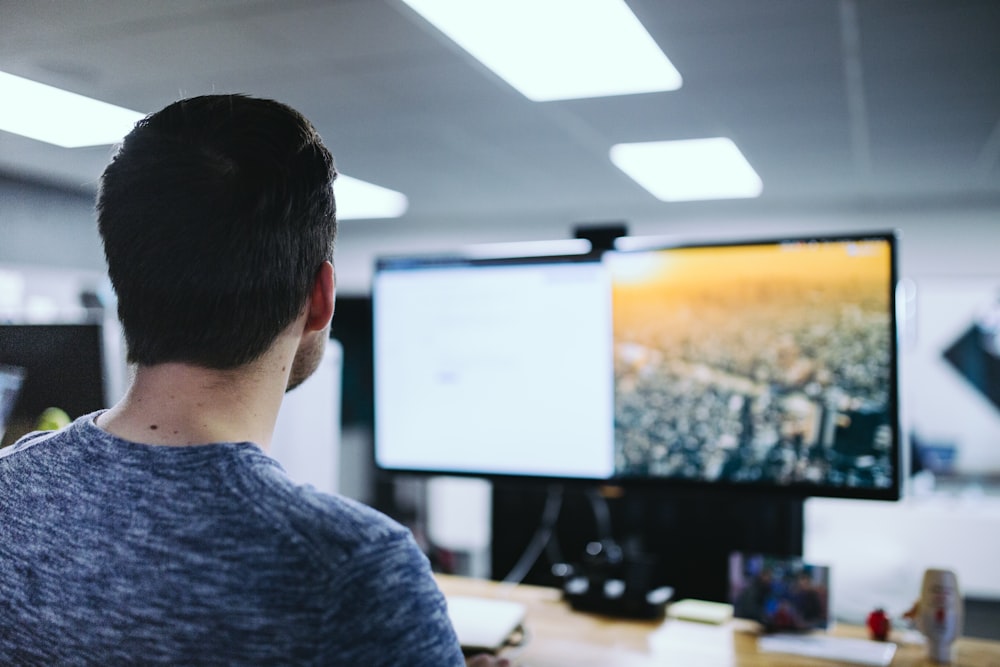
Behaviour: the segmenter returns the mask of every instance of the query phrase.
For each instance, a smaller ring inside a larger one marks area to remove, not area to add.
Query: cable
[[[502,581],[506,584],[519,584],[528,573],[552,538],[553,531],[561,509],[563,494],[562,486],[558,485],[549,486],[545,505],[539,525],[527,547],[518,561]]]
[[[599,541],[604,542],[613,542],[610,511],[607,500],[595,487],[587,491],[587,497],[590,502],[596,523],[596,530]]]
[[[587,556],[595,563],[599,560],[605,566],[621,564],[624,555],[622,548],[613,537],[611,514],[607,498],[595,488],[590,488],[586,494],[594,516],[597,540],[589,543],[586,548]]]

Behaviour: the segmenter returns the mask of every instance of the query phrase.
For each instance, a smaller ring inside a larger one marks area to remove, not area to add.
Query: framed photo
[[[758,621],[767,632],[802,632],[827,628],[830,622],[829,567],[804,563],[802,559],[735,552],[730,555],[729,574],[729,597],[734,609],[734,616]]]

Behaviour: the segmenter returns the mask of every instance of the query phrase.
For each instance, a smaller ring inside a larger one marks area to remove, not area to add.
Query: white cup
[[[953,571],[942,569],[927,569],[924,574],[916,618],[916,626],[926,636],[928,643],[928,657],[935,662],[944,663],[951,662],[951,653],[952,643],[961,635],[963,615],[963,607],[956,575]]]

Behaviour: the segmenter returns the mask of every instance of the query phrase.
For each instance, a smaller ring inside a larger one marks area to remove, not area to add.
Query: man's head
[[[299,112],[277,102],[236,95],[212,95],[179,101],[137,123],[103,174],[97,203],[98,223],[131,361],[145,366],[180,361],[216,369],[234,368],[258,358],[303,310],[322,264],[332,260],[336,221],[332,182],[336,174],[331,155],[310,123]]]

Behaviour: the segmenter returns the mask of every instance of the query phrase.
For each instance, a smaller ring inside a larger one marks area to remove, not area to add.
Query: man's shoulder
[[[54,438],[63,436],[64,433],[70,430],[70,425],[56,431],[32,431],[22,436],[9,446],[0,449],[0,459],[10,456],[16,453],[24,451],[35,445],[40,444]]]
[[[335,537],[338,543],[349,548],[395,541],[410,538],[410,532],[398,522],[372,507],[353,499],[340,495],[320,492],[309,486],[294,486],[299,500],[298,511],[292,513],[293,519],[303,522],[301,526],[304,531],[311,528],[322,535]]]
[[[254,512],[264,521],[310,551],[324,563],[331,565],[357,557],[361,552],[385,550],[391,544],[409,545],[412,541],[412,533],[398,522],[370,506],[342,495],[320,492],[311,486],[297,483],[289,478],[277,463],[257,459],[249,475],[233,480],[233,489],[252,505]]]

